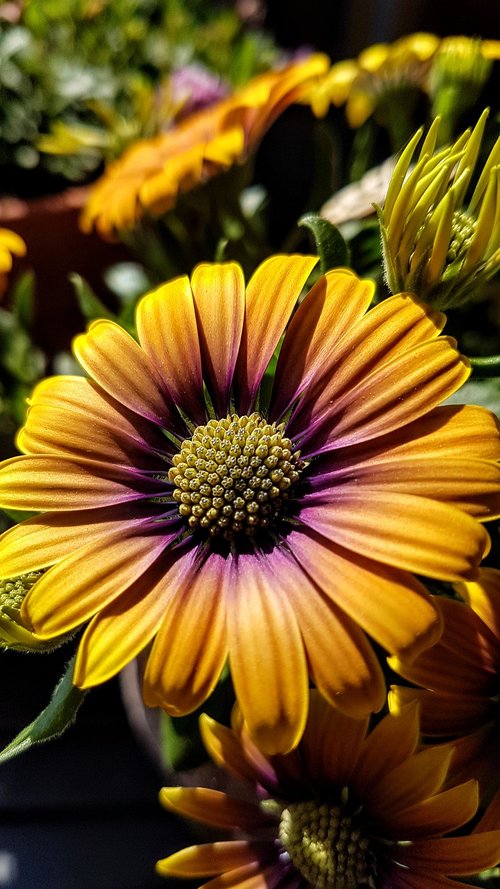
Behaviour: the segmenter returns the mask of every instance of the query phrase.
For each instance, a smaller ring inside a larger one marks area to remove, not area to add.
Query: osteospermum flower
[[[437,36],[427,33],[416,33],[405,36],[390,44],[385,43],[375,44],[365,49],[356,59],[343,60],[333,65],[327,74],[313,88],[312,108],[318,116],[327,112],[330,102],[337,106],[346,105],[346,117],[351,127],[358,128],[374,113],[379,112],[383,115],[390,103],[403,115],[411,94],[422,91],[431,62],[440,42]]]
[[[396,709],[411,699],[419,699],[422,707],[422,730],[432,740],[454,739],[453,773],[463,777],[478,777],[483,792],[490,793],[500,786],[498,763],[498,747],[500,728],[500,571],[484,567],[480,573],[478,581],[457,585],[457,589],[465,601],[440,599],[445,625],[442,638],[432,650],[423,654],[412,664],[394,657],[390,662],[393,669],[411,682],[424,687],[419,689],[395,686],[391,692],[392,704]]]
[[[7,281],[7,274],[12,269],[13,256],[24,256],[26,252],[26,246],[21,237],[14,232],[8,229],[0,228],[0,297],[4,291]]]
[[[435,120],[423,142],[413,167],[411,162],[423,132],[418,132],[404,150],[394,170],[383,206],[379,211],[381,226],[386,279],[391,291],[410,290],[441,308],[460,305],[477,295],[481,287],[500,269],[500,136],[475,180],[475,186],[467,205],[464,200],[473,178],[488,112],[484,111],[472,132],[468,129],[451,146],[435,151],[440,120]]]
[[[319,889],[356,889],[360,886],[383,889],[432,889],[467,885],[447,878],[473,874],[498,862],[500,857],[500,830],[484,829],[482,824],[471,834],[451,837],[445,835],[462,827],[475,815],[478,805],[477,784],[472,780],[445,790],[444,783],[453,750],[448,746],[418,750],[418,708],[410,705],[397,717],[388,714],[373,731],[367,733],[367,720],[355,720],[339,713],[313,694],[309,720],[299,748],[283,757],[264,757],[251,741],[244,727],[232,730],[202,716],[202,731],[206,746],[213,759],[252,788],[256,802],[238,799],[213,789],[169,787],[162,789],[160,799],[168,809],[203,823],[237,831],[239,838],[189,847],[156,863],[159,875],[195,878],[220,875],[205,886],[297,887]],[[498,815],[489,821],[499,825]]]
[[[367,312],[375,287],[343,269],[321,277],[289,320],[317,257],[273,256],[259,266],[246,287],[238,264],[202,265],[145,296],[136,307],[138,343],[114,322],[99,320],[74,342],[74,354],[89,377],[56,377],[43,381],[35,390],[18,445],[25,455],[5,461],[0,468],[0,505],[42,513],[6,532],[0,540],[0,567],[7,577],[49,567],[27,596],[22,611],[41,638],[63,633],[90,620],[80,643],[73,681],[84,688],[107,680],[154,638],[145,673],[145,700],[175,715],[196,709],[213,690],[228,657],[237,696],[253,736],[267,751],[286,750],[298,742],[307,718],[309,676],[329,701],[358,717],[383,705],[386,685],[365,631],[393,654],[415,655],[439,637],[440,621],[428,593],[412,573],[454,581],[473,577],[490,539],[479,521],[500,514],[500,444],[494,416],[482,408],[437,406],[466,380],[470,370],[450,339],[438,336],[445,318],[406,295],[396,295]],[[286,329],[275,372],[265,373]]]
[[[104,237],[111,237],[121,230],[130,230],[144,214],[161,215],[174,206],[180,193],[191,189],[235,164],[243,164],[255,149],[269,127],[289,105],[302,98],[312,82],[328,68],[327,56],[316,54],[279,70],[270,71],[255,77],[229,97],[185,117],[178,125],[154,137],[136,142],[117,160],[110,165],[104,175],[93,188],[82,217],[82,228],[88,232],[95,226]]]

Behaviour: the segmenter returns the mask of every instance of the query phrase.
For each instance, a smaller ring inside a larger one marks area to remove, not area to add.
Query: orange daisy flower
[[[91,191],[81,222],[84,231],[89,231],[95,226],[102,236],[109,238],[121,230],[130,230],[145,213],[157,216],[174,207],[179,193],[189,190],[236,163],[244,163],[271,125],[288,106],[302,98],[312,83],[328,69],[329,60],[325,55],[315,54],[300,62],[294,63],[282,69],[267,72],[254,78],[231,96],[205,109],[192,113],[171,129],[154,137],[136,142],[119,159],[112,163]]]
[[[490,793],[500,786],[500,776],[498,766],[498,747],[500,732],[500,571],[484,567],[480,573],[478,581],[457,585],[457,590],[464,598],[464,602],[448,599],[439,600],[445,623],[444,633],[438,644],[423,654],[412,664],[397,658],[391,658],[390,663],[394,670],[407,679],[423,688],[417,689],[394,686],[390,696],[395,709],[411,699],[418,699],[422,706],[422,727],[425,735],[433,739],[453,739],[455,751],[451,771],[460,777],[474,776],[479,779],[482,791]]]
[[[237,799],[217,790],[202,788],[165,787],[159,797],[167,809],[214,827],[237,830],[239,838],[186,848],[157,863],[157,872],[162,876],[189,877],[216,876],[203,886],[218,889],[226,886],[285,889],[357,889],[360,885],[380,889],[450,889],[467,885],[447,878],[471,874],[495,865],[500,859],[500,829],[490,829],[499,825],[497,811],[468,835],[446,836],[469,822],[478,809],[477,783],[472,780],[444,790],[444,784],[452,753],[450,745],[418,750],[418,711],[416,705],[405,707],[400,716],[387,715],[372,732],[367,732],[367,720],[355,720],[334,710],[313,693],[309,720],[299,747],[285,756],[265,757],[253,744],[244,726],[228,729],[205,716],[200,718],[205,744],[214,761],[244,782],[245,799]]]
[[[387,690],[380,665],[365,632],[391,653],[412,656],[436,641],[441,631],[439,614],[416,574],[452,581],[472,578],[490,541],[481,521],[500,514],[500,443],[495,417],[480,407],[437,406],[466,380],[470,369],[449,338],[439,336],[445,316],[401,293],[368,310],[375,286],[342,269],[321,277],[291,317],[316,256],[272,256],[258,267],[246,287],[239,264],[202,264],[191,274],[168,282],[139,301],[136,316],[139,343],[112,321],[99,320],[74,342],[75,356],[90,377],[54,377],[36,387],[18,444],[24,454],[0,465],[0,505],[42,513],[5,532],[0,541],[0,567],[7,578],[48,567],[25,599],[22,613],[42,639],[62,634],[91,620],[80,641],[74,681],[82,688],[110,678],[154,639],[145,674],[145,700],[175,715],[195,710],[213,690],[227,659],[243,713],[257,742],[269,752],[290,750],[299,740],[307,718],[310,678],[329,701],[356,717],[383,706]],[[275,373],[265,371],[279,348]]]

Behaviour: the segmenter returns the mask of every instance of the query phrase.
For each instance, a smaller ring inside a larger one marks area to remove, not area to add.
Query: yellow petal
[[[245,310],[245,283],[241,267],[235,263],[217,265],[201,264],[193,272],[191,282],[203,360],[204,374],[217,410],[223,415],[228,413],[229,395],[239,350]]]
[[[469,578],[474,575],[481,560],[488,549],[489,538],[485,530],[476,520],[452,506],[426,498],[402,493],[385,493],[381,491],[359,490],[353,485],[336,488],[334,502],[311,506],[304,506],[301,511],[301,521],[348,551],[424,576],[453,581]]]
[[[302,302],[290,322],[280,354],[276,370],[271,407],[272,415],[278,416],[285,412],[293,401],[318,375],[324,376],[331,369],[335,347],[341,337],[355,325],[366,311],[373,297],[374,285],[369,281],[362,281],[348,272],[339,270],[330,272],[320,278]]]
[[[96,461],[74,461],[58,455],[43,456],[25,456],[10,458],[0,465],[0,503],[2,508],[41,511],[77,510],[97,508],[141,499],[159,492],[161,485],[156,480],[141,478],[140,474],[126,468]]]
[[[307,530],[297,531],[289,535],[288,544],[304,570],[327,596],[344,610],[354,622],[389,651],[404,652],[409,659],[438,640],[442,629],[441,619],[424,587],[409,574],[373,561],[360,554],[353,554],[334,543]]]
[[[73,349],[76,357],[87,373],[114,399],[136,413],[160,424],[167,425],[170,413],[167,399],[161,389],[156,369],[145,353],[126,331],[113,321],[99,320],[91,324],[87,333],[77,336],[73,343]]]
[[[114,599],[95,616],[88,626],[79,644],[73,682],[80,688],[88,688],[106,681],[113,676],[143,650],[157,631],[162,621],[168,602],[177,591],[177,585],[185,567],[186,556],[182,557],[172,550],[162,554],[156,562],[134,581],[130,587],[116,599]]]
[[[318,257],[292,255],[290,256],[273,256],[263,262],[254,273],[247,286],[246,295],[246,310],[239,357],[237,367],[237,379],[240,414],[250,410],[263,375],[299,297],[307,278],[318,261]]]
[[[187,277],[179,277],[163,285],[140,300],[136,310],[136,320],[139,340],[143,349],[173,400],[188,416],[199,424],[205,422],[205,415],[200,348],[191,288]]]
[[[121,524],[143,517],[134,505],[122,503],[116,506],[82,511],[77,510],[70,512],[58,511],[33,517],[7,530],[0,537],[0,556],[1,576],[9,578],[53,565],[81,546],[101,537],[106,537]]]
[[[225,575],[226,568],[224,560],[216,552],[209,553],[205,561],[198,559],[195,550],[187,559],[183,576],[177,580],[175,595],[170,596],[165,608],[163,620],[149,656],[144,681],[144,694],[146,702],[151,705],[158,705],[174,716],[191,712],[203,703],[213,690],[219,678],[227,657],[226,616],[225,598],[227,585]]]
[[[156,863],[156,870],[162,876],[174,876],[186,878],[191,878],[215,875],[248,864],[255,860],[256,854],[252,844],[244,840],[234,841],[234,840],[187,847]]]
[[[228,601],[228,634],[231,672],[236,694],[252,737],[265,754],[284,753],[296,746],[303,732],[307,716],[309,694],[307,668],[302,639],[296,618],[278,574],[275,575],[265,556],[257,553],[248,556],[240,556],[234,567],[231,580],[231,596]]]
[[[30,591],[23,602],[23,614],[41,638],[50,638],[72,630],[104,608],[130,586],[155,560],[165,547],[165,538],[154,528],[144,528],[142,522],[125,526],[76,550],[43,575]]]

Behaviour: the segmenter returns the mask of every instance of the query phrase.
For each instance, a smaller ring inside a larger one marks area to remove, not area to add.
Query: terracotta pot
[[[15,262],[15,270],[33,269],[36,275],[35,340],[49,356],[62,349],[68,349],[72,337],[84,328],[85,323],[79,310],[74,291],[68,277],[71,272],[76,272],[84,278],[106,304],[113,308],[113,296],[103,283],[103,274],[106,268],[116,262],[130,260],[130,255],[123,245],[103,242],[96,234],[86,235],[79,230],[78,219],[88,193],[88,187],[75,187],[47,197],[25,200],[12,197],[0,197],[0,225],[16,232],[23,238],[27,246],[27,256]]]

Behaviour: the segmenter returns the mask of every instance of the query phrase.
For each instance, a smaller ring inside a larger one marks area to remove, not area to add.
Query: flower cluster
[[[404,889],[408,887],[467,886],[446,877],[465,876],[497,864],[500,852],[500,830],[491,830],[492,818],[486,815],[469,836],[448,836],[475,817],[478,801],[476,781],[469,781],[444,788],[453,748],[446,746],[418,750],[418,710],[413,704],[403,708],[399,716],[386,715],[370,733],[366,721],[343,715],[312,694],[310,717],[299,748],[283,757],[263,757],[239,720],[231,730],[206,717],[202,722],[203,739],[212,758],[255,792],[253,803],[208,788],[164,787],[160,799],[167,808],[182,815],[221,828],[237,830],[241,838],[193,846],[157,862],[158,873],[167,876],[194,877],[224,875],[204,885],[313,887],[320,889],[354,889],[365,885],[382,889]]]
[[[233,833],[232,838],[175,852],[156,866],[160,875],[210,879],[208,889],[445,889],[500,864],[500,780],[497,761],[500,726],[500,433],[498,397],[500,378],[500,303],[500,138],[496,110],[475,110],[500,54],[497,42],[418,33],[333,64],[315,53],[252,77],[232,92],[192,71],[195,81],[178,80],[183,112],[152,137],[134,142],[93,185],[81,219],[82,228],[135,247],[145,285],[135,299],[126,265],[127,292],[115,314],[80,279],[78,293],[90,323],[55,367],[72,369],[37,382],[15,442],[19,453],[0,462],[0,506],[8,516],[0,540],[0,645],[25,651],[73,645],[74,656],[43,721],[44,739],[71,722],[83,695],[137,660],[144,704],[161,712],[162,728],[198,732],[214,762],[242,782],[241,798],[207,788],[165,787],[160,798],[174,812]],[[314,135],[279,195],[296,199],[303,172],[307,195],[298,226],[270,201],[288,152],[260,182],[258,150],[272,152],[272,126],[292,104],[299,105],[286,120]],[[332,130],[342,104],[356,135],[342,159],[330,155],[343,139]],[[382,129],[395,152],[374,170],[359,146],[376,146]],[[0,276],[24,247],[12,234],[0,229]],[[359,179],[330,197],[323,184],[349,165]],[[415,120],[422,95],[429,101],[425,120]],[[460,132],[466,112],[478,123]],[[6,753],[21,752],[15,740]]]

